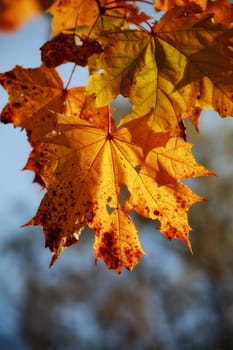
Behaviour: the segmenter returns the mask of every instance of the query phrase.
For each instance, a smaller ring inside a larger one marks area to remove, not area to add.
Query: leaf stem
[[[71,72],[67,83],[65,87],[65,90],[67,90],[67,89],[70,84],[74,74],[75,70],[77,66],[77,64],[74,64],[74,65]]]
[[[110,105],[108,104],[107,108],[108,106],[108,137],[111,138],[111,131],[112,133],[111,123],[112,119],[111,121],[111,116]]]
[[[105,15],[105,11],[106,11],[104,6],[101,5],[100,0],[96,0],[97,5],[99,10],[99,12],[101,15]]]

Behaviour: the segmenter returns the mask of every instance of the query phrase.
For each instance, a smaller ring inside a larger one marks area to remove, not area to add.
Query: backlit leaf
[[[202,199],[179,181],[185,178],[212,174],[195,162],[190,150],[191,146],[184,142],[171,138],[165,145],[154,148],[145,156],[141,148],[132,142],[133,137],[126,127],[111,133],[95,127],[76,117],[71,117],[58,114],[57,123],[53,133],[44,136],[41,143],[36,146],[31,155],[30,166],[42,179],[47,190],[36,215],[28,224],[39,225],[43,228],[46,238],[46,244],[53,253],[52,264],[66,247],[76,242],[83,228],[87,225],[94,229],[95,235],[95,252],[96,260],[99,256],[106,262],[107,266],[119,272],[122,265],[131,270],[135,264],[139,263],[143,251],[138,240],[137,231],[129,216],[132,209],[145,218],[160,219],[160,230],[169,239],[176,238],[181,239],[190,247],[189,236],[190,227],[188,223],[187,214],[189,207],[196,202]],[[126,186],[130,196],[122,202],[120,195],[122,185]]]
[[[172,130],[174,134],[179,135],[182,131],[179,126],[183,116],[189,116],[192,109],[196,115],[201,108],[209,108],[218,111],[222,116],[233,115],[232,80],[232,29],[227,25],[215,24],[208,13],[194,13],[187,16],[179,7],[167,12],[161,20],[156,23],[152,33],[148,33],[138,30],[118,30],[102,33],[99,38],[104,50],[99,59],[98,70],[91,75],[87,88],[88,93],[96,97],[94,105],[99,106],[108,103],[119,94],[129,97],[133,110],[132,114],[123,119],[122,123],[141,117],[148,113],[148,119],[153,130],[166,132]],[[211,65],[209,61],[211,56]]]
[[[58,34],[66,29],[74,28],[78,25],[93,25],[97,18],[99,14],[98,6],[96,0],[56,0],[53,4],[47,11],[53,16],[52,21],[52,37]]]
[[[97,23],[100,18],[101,30],[106,29],[110,29],[109,25],[110,23],[112,28],[119,24],[119,19],[125,19],[126,22],[138,24],[150,18],[149,16],[144,13],[139,11],[139,8],[130,1],[124,0],[118,0],[114,1],[106,0],[99,1],[100,6],[98,6],[98,1],[94,0],[56,0],[52,6],[47,11],[53,16],[52,21],[52,37],[68,29],[72,29],[76,28],[76,32],[78,27],[88,26],[90,33],[96,30],[99,31]],[[107,20],[112,17],[114,20]],[[104,24],[107,23],[107,26]]]
[[[8,91],[9,97],[8,103],[1,112],[1,121],[5,123],[13,123],[15,127],[22,127],[26,129],[31,143],[35,142],[40,136],[54,129],[55,121],[51,111],[55,112],[66,113],[75,116],[79,116],[85,105],[85,89],[82,87],[73,88],[68,90],[63,88],[63,84],[56,70],[47,68],[44,64],[38,68],[27,69],[17,66],[11,71],[4,73],[0,73],[0,84]],[[102,111],[107,107],[92,110],[91,117],[87,106],[82,114],[82,118],[87,120],[91,123],[95,123],[99,127],[106,125],[100,116]]]

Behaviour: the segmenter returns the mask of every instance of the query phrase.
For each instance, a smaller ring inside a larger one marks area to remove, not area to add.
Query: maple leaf
[[[40,225],[45,233],[46,245],[53,253],[51,264],[56,260],[66,247],[76,242],[86,224],[95,230],[95,258],[101,257],[109,267],[120,273],[121,266],[125,266],[130,270],[140,261],[143,251],[139,242],[136,229],[129,215],[132,209],[145,218],[160,219],[160,230],[168,239],[177,238],[182,240],[191,248],[188,236],[190,228],[187,217],[187,210],[194,202],[203,200],[179,181],[184,178],[212,174],[195,162],[190,150],[191,146],[184,142],[173,138],[148,152],[145,158],[142,148],[132,143],[132,136],[127,128],[118,129],[111,133],[96,127],[79,118],[55,114],[57,121],[54,131],[44,136],[31,153],[29,168],[39,174],[45,184],[47,191],[40,205],[36,215],[28,224],[33,225]],[[122,185],[127,186],[129,196],[123,203],[119,198]]]
[[[179,9],[175,9],[170,11],[173,18],[172,24],[167,25],[166,14],[163,20],[155,25],[155,31],[159,33],[159,42],[163,49],[163,59],[165,59],[166,66],[161,67],[161,73],[169,79],[177,79],[175,87],[183,97],[189,94],[194,97],[196,96],[196,100],[191,102],[191,109],[193,104],[194,106],[216,110],[223,117],[233,114],[233,105],[232,84],[233,70],[232,47],[232,27],[227,24],[223,25],[216,23],[212,20],[212,16],[208,12],[201,14],[192,14],[185,19]],[[182,77],[178,78],[177,73],[174,77],[174,68],[178,72],[182,71]],[[176,59],[170,59],[173,53]],[[178,23],[180,18],[182,18],[180,25]],[[171,25],[172,32],[168,32]],[[182,62],[179,68],[178,61]]]
[[[15,127],[23,127],[32,130],[35,126],[35,119],[39,120],[45,118],[45,110],[61,111],[63,107],[66,93],[63,89],[63,84],[59,76],[55,70],[49,69],[43,65],[38,68],[31,68],[27,69],[17,66],[10,71],[0,74],[0,83],[5,88],[9,95],[9,99],[8,103],[1,112],[1,120],[5,123],[13,123]],[[31,122],[31,128],[29,125]]]
[[[76,32],[78,32],[77,28],[85,26],[89,27],[88,32],[94,32],[100,30],[113,28],[115,26],[119,23],[119,19],[123,19],[127,22],[138,24],[150,18],[149,16],[142,12],[139,12],[139,8],[133,4],[132,6],[127,0],[119,0],[113,1],[105,0],[101,1],[91,0],[56,0],[51,7],[47,10],[52,16],[52,37],[68,29],[72,29],[76,28]],[[113,20],[108,21],[112,16]],[[121,24],[125,23],[124,20]]]
[[[227,0],[218,0],[214,1],[206,0],[192,0],[188,1],[180,0],[154,0],[154,5],[157,10],[167,10],[177,6],[181,6],[184,13],[189,14],[193,12],[200,12],[204,11],[206,14],[208,13],[212,15],[214,19],[217,23],[231,23],[233,19],[233,5]]]
[[[40,136],[53,130],[56,122],[51,111],[55,112],[66,113],[75,116],[79,116],[82,110],[82,118],[85,119],[99,127],[105,127],[106,121],[101,119],[101,113],[106,107],[92,110],[91,117],[87,106],[83,112],[85,104],[85,89],[81,87],[72,88],[68,90],[63,88],[63,84],[56,70],[48,68],[44,65],[38,68],[32,68],[26,69],[17,65],[12,71],[4,73],[0,73],[0,83],[7,91],[9,95],[9,100],[7,104],[1,112],[1,121],[5,123],[12,123],[16,127],[21,127],[26,129],[31,143],[36,143]]]
[[[226,24],[229,23],[229,24],[232,23],[233,19],[233,4],[231,3],[227,0],[218,0],[214,2],[208,0],[208,4],[207,11],[213,15],[214,20],[218,23]]]
[[[5,0],[0,0],[0,30],[7,31],[13,31],[24,23],[31,18],[38,15],[42,12],[42,8],[41,4],[39,0],[30,0],[32,1],[24,0],[13,0],[9,1]]]
[[[232,59],[231,50],[232,30],[229,26],[212,23],[209,13],[185,15],[179,7],[167,12],[160,21],[156,23],[152,33],[146,33],[140,30],[119,29],[106,32],[99,35],[99,40],[103,47],[104,51],[100,56],[96,69],[90,77],[87,88],[88,93],[96,97],[94,105],[99,106],[108,103],[118,95],[128,96],[133,108],[132,114],[123,119],[122,123],[141,117],[147,113],[151,128],[158,131],[166,131],[173,130],[173,133],[179,135],[181,131],[179,126],[181,119],[185,114],[190,115],[190,110],[197,112],[204,108],[214,109],[224,116],[233,114],[232,83]]]
[[[158,132],[154,133],[152,130],[151,125],[149,125],[148,120],[148,114],[146,114],[146,115],[136,120],[131,120],[123,125],[127,127],[131,134],[132,138],[131,140],[133,144],[135,144],[141,147],[145,156],[154,148],[162,146],[165,146],[167,142],[171,136],[171,132]],[[143,129],[143,134],[142,132]]]
[[[87,37],[83,36],[79,36],[71,34],[60,33],[55,37],[51,40],[47,42],[41,47],[41,51],[42,61],[47,67],[54,68],[62,64],[69,62],[73,62],[81,66],[86,66],[88,62],[88,58],[94,54],[101,53],[102,49],[100,45],[97,41]]]
[[[80,0],[56,0],[52,5],[47,11],[52,15],[52,24],[51,35],[54,36],[58,34],[64,30],[64,29],[75,28],[78,24],[82,25],[86,25],[90,26],[94,24],[95,21],[99,14],[99,11],[97,3],[95,0],[88,0],[84,1]]]
[[[147,114],[150,121],[150,125],[153,130],[165,132],[172,130],[176,130],[180,120],[181,111],[186,109],[185,100],[180,98],[179,92],[175,91],[173,84],[160,75],[158,65],[155,54],[155,43],[153,38],[149,34],[136,30],[134,31],[130,30],[106,32],[99,38],[104,48],[104,52],[97,67],[97,72],[91,75],[87,87],[87,93],[96,97],[94,101],[96,106],[104,105],[116,97],[120,93],[125,96],[130,96],[130,101],[133,107],[133,114],[124,118],[122,122],[128,122],[129,120],[141,117]],[[100,68],[105,71],[99,73]]]

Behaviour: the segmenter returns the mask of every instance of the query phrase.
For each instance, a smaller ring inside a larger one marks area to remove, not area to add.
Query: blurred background
[[[195,204],[190,210],[191,238],[194,253],[193,257],[182,242],[166,240],[156,229],[156,223],[136,218],[143,248],[147,254],[131,273],[123,270],[120,276],[108,270],[101,260],[94,266],[93,251],[93,234],[87,230],[83,232],[78,244],[66,250],[53,267],[49,270],[50,253],[44,246],[44,237],[41,229],[33,227],[19,228],[34,216],[43,194],[39,186],[32,183],[33,174],[27,171],[21,171],[25,164],[30,151],[24,132],[9,125],[0,124],[0,238],[0,349],[5,350],[87,350],[123,349],[170,350],[233,350],[233,218],[232,214],[233,194],[233,118],[220,119],[216,113],[204,112],[200,121],[200,134],[188,123],[189,140],[194,144],[193,152],[197,160],[216,173],[216,177],[194,179],[187,182],[198,194],[208,198],[208,202]],[[10,70],[17,64],[26,68],[40,66],[40,47],[49,37],[50,22],[49,17],[43,16],[34,19],[11,34],[0,32],[0,73]],[[84,69],[78,69],[76,84],[81,85],[85,83],[86,73]],[[68,64],[58,68],[65,80],[73,67]],[[8,98],[4,90],[0,87],[0,110],[4,107]],[[125,108],[124,101],[119,101],[121,110]]]

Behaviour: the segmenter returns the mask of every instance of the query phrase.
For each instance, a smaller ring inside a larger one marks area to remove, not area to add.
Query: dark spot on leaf
[[[139,173],[141,169],[140,165],[136,165],[134,168],[137,173]]]
[[[110,248],[108,249],[112,248],[113,244],[113,235],[111,233],[107,232],[104,233],[103,241],[104,245],[108,248]]]
[[[23,105],[22,104],[18,102],[14,102],[13,104],[12,102],[12,106],[15,108],[19,108]]]
[[[8,78],[15,80],[16,80],[16,75],[12,72],[7,72],[6,74]]]
[[[112,137],[111,133],[108,132],[107,136],[106,137],[107,140],[112,140],[113,139],[113,135]]]

